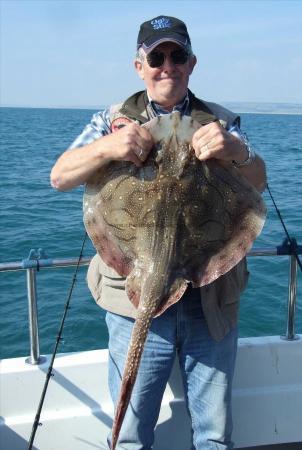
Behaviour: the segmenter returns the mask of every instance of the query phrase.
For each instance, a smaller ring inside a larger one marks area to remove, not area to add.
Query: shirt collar
[[[179,112],[183,115],[187,113],[189,108],[189,98],[188,91],[186,95],[184,98],[181,102],[174,106],[172,112],[178,111]],[[147,94],[149,102],[149,104],[156,115],[161,115],[168,114],[171,112],[166,110],[162,107],[162,106],[153,101],[147,92]]]

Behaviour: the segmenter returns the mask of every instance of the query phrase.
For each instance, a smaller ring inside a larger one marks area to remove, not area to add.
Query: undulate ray
[[[87,231],[96,249],[106,264],[126,278],[126,293],[137,309],[137,316],[134,325],[123,375],[119,399],[117,404],[112,433],[112,450],[114,450],[134,385],[144,345],[152,319],[181,298],[189,281],[196,287],[210,283],[233,268],[246,254],[263,227],[265,216],[265,206],[259,193],[232,167],[227,168],[212,160],[201,162],[197,159],[190,144],[193,134],[201,125],[187,116],[176,113],[158,117],[144,125],[151,133],[156,143],[155,147],[142,167],[138,168],[130,162],[112,161],[97,171],[88,182],[84,196],[84,220]]]

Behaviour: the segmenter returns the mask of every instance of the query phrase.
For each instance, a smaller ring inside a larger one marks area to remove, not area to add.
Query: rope
[[[276,204],[268,184],[267,183],[267,188],[270,196],[279,218],[284,230],[287,237],[288,241],[289,242],[291,251],[294,255],[296,259],[301,271],[302,271],[302,264],[296,249],[296,245],[293,241],[289,234],[284,221],[278,208]]]
[[[50,365],[47,372],[46,378],[40,400],[34,422],[32,428],[31,435],[28,444],[27,450],[32,450],[32,448],[38,426],[41,425],[40,421],[40,417],[44,402],[50,378],[54,375],[52,371],[54,362],[59,344],[62,338],[61,337],[70,302],[77,275],[85,244],[87,236],[87,232],[86,232],[83,240],[81,249],[72,281],[64,311],[61,322],[54,350],[52,356]]]

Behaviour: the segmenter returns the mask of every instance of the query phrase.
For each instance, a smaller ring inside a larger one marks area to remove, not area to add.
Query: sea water
[[[0,184],[0,210],[1,214],[0,263],[20,261],[28,257],[30,249],[43,248],[50,258],[78,257],[84,235],[82,216],[82,187],[66,193],[58,192],[51,188],[49,181],[50,170],[60,154],[66,149],[89,121],[94,110],[53,109],[0,108],[1,119]],[[301,176],[302,170],[302,115],[242,114],[242,126],[256,150],[266,161],[269,185],[290,234],[302,244],[301,210],[302,190]],[[248,288],[242,296],[239,327],[241,336],[280,335],[285,333],[286,325],[288,286],[288,256],[274,257],[248,257],[250,276]],[[1,347],[0,358],[29,355],[29,342],[26,279],[25,271],[0,273],[0,341]],[[103,348],[107,346],[107,333],[104,321],[105,312],[95,304],[86,286],[85,275],[88,267],[82,267],[79,273],[64,328],[63,339],[58,352],[67,352]],[[41,354],[52,352],[75,268],[53,269],[40,270],[37,275],[37,288]],[[254,248],[277,248],[286,236],[267,192],[263,195],[268,208],[268,215],[263,232],[254,244]],[[296,332],[302,333],[301,274],[298,268],[298,292],[296,318]],[[95,254],[92,245],[87,243],[84,255],[89,256]]]

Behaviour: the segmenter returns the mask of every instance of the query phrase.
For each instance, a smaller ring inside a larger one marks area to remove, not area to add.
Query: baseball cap
[[[137,42],[137,51],[141,46],[147,54],[149,52],[156,46],[163,42],[174,42],[185,48],[189,47],[191,44],[190,38],[185,23],[176,18],[168,16],[159,16],[157,17],[145,22],[140,26]]]

